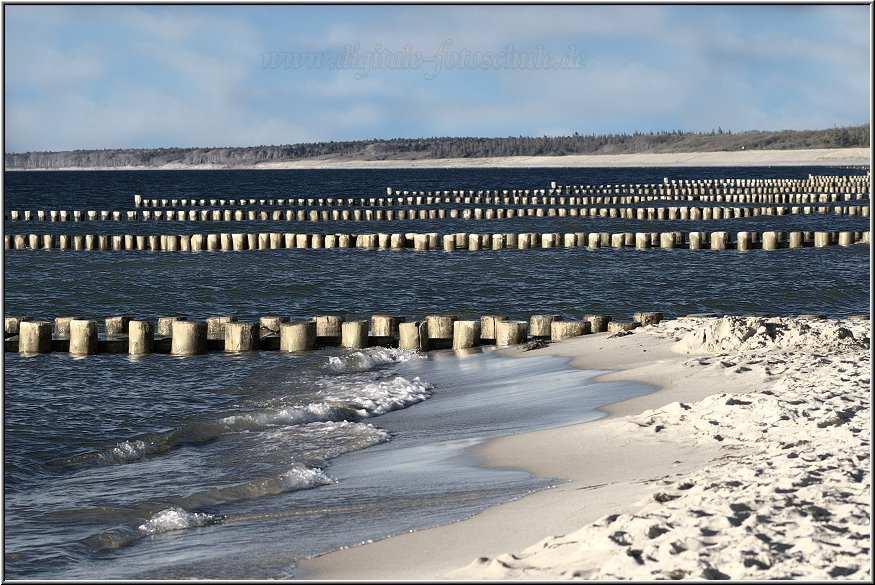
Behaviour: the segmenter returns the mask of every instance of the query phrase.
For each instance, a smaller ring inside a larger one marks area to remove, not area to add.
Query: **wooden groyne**
[[[138,194],[134,196],[134,207],[245,206],[345,206],[380,206],[461,203],[487,203],[520,204],[520,198],[541,198],[559,195],[593,195],[594,203],[601,204],[605,196],[610,196],[610,203],[638,203],[644,201],[685,199],[689,200],[761,203],[821,203],[862,198],[870,193],[870,173],[857,176],[810,176],[806,179],[783,179],[771,178],[749,179],[730,178],[677,180],[664,178],[662,183],[636,184],[603,184],[559,185],[554,181],[548,189],[494,189],[412,190],[386,187],[386,198],[303,198],[299,197],[275,198],[148,198]],[[589,204],[585,202],[569,204]]]
[[[737,232],[715,231],[619,232],[573,232],[472,233],[462,232],[444,234],[436,233],[283,233],[279,232],[139,235],[106,235],[8,234],[4,236],[4,250],[140,251],[161,252],[220,252],[288,249],[323,249],[346,248],[389,250],[411,249],[418,251],[441,250],[447,252],[516,249],[581,248],[613,248],[718,250],[787,249],[811,247],[820,248],[836,245],[844,247],[870,243],[870,231],[741,231]]]
[[[636,220],[676,220],[685,221],[731,219],[765,216],[828,214],[870,217],[870,205],[837,205],[773,206],[671,206],[649,207],[585,207],[569,205],[561,206],[464,208],[460,209],[433,208],[388,210],[380,209],[331,210],[325,209],[301,210],[181,210],[100,211],[60,210],[42,211],[12,210],[5,213],[9,221],[63,222],[106,221],[126,222],[159,221],[176,222],[267,222],[391,221],[449,219],[479,220],[556,217],[609,218]]]
[[[662,183],[655,184],[613,185],[559,185],[554,181],[550,188],[556,192],[569,193],[629,193],[646,194],[650,193],[682,195],[751,194],[756,195],[786,193],[869,193],[871,186],[871,170],[863,175],[810,175],[805,179],[752,178],[683,179],[677,180],[664,177]]]
[[[56,317],[52,320],[39,320],[26,316],[6,316],[4,323],[4,348],[6,352],[27,354],[67,353],[80,356],[108,353],[136,355],[161,354],[188,356],[217,352],[233,353],[259,351],[274,351],[293,353],[328,347],[359,349],[370,347],[388,347],[420,351],[447,349],[465,350],[488,345],[503,347],[532,343],[534,348],[544,341],[557,341],[590,334],[621,334],[626,331],[659,323],[665,317],[661,311],[635,312],[631,319],[618,321],[606,314],[586,314],[580,319],[567,319],[555,314],[537,314],[521,321],[504,315],[484,315],[472,320],[449,314],[431,315],[415,320],[408,320],[401,316],[380,314],[366,319],[347,319],[341,315],[320,315],[306,320],[292,321],[288,316],[270,315],[260,316],[257,321],[240,321],[234,316],[218,316],[200,320],[190,320],[184,316],[172,316],[155,319],[137,319],[131,316],[112,316],[100,321],[79,316]],[[684,316],[679,319],[717,316],[711,313]],[[869,319],[869,315],[858,315],[850,319]],[[799,315],[806,318],[822,318],[816,315]]]
[[[12,210],[4,214],[6,219],[14,221],[54,221],[137,220],[160,219],[199,221],[307,220],[312,218],[312,208],[353,207],[383,208],[387,207],[449,205],[542,205],[579,206],[634,205],[651,202],[688,201],[747,204],[812,205],[866,199],[870,198],[871,182],[868,174],[857,176],[811,176],[807,179],[707,179],[677,180],[665,178],[662,183],[636,184],[559,185],[554,181],[548,189],[467,189],[416,191],[386,187],[387,197],[167,198],[145,198],[139,194],[133,196],[134,210]],[[362,219],[336,210],[324,210],[329,216],[319,215],[320,221]],[[247,209],[255,207],[301,208],[261,210]],[[400,215],[400,219],[425,218],[420,215]]]
[[[576,195],[561,194],[565,191],[550,189],[523,189],[443,191],[402,191],[398,196],[376,197],[345,197],[250,199],[135,199],[135,207],[156,209],[167,208],[242,207],[382,207],[463,204],[517,205],[537,204],[586,205],[620,204],[627,205],[659,201],[664,202],[681,201],[787,204],[811,204],[858,200],[868,198],[868,191],[843,193],[737,193],[687,194],[674,193],[644,194],[648,189],[641,188],[642,194],[630,195],[617,195],[614,191],[589,190],[569,190]]]
[[[355,349],[379,346],[424,351],[439,349],[465,350],[483,345],[510,346],[538,340],[556,341],[594,333],[612,333],[657,323],[664,317],[660,311],[636,312],[630,321],[614,321],[610,315],[590,314],[579,320],[567,320],[558,315],[533,315],[527,320],[515,320],[503,315],[485,315],[477,319],[463,319],[456,315],[429,315],[416,321],[393,315],[373,315],[369,320],[348,320],[338,315],[320,315],[308,320],[292,321],[288,317],[273,315],[259,317],[258,321],[241,322],[234,316],[211,317],[205,320],[191,320],[183,316],[162,317],[155,320],[142,320],[129,316],[106,317],[100,332],[100,322],[80,316],[57,317],[52,321],[23,316],[4,317],[4,351],[26,354],[67,353],[75,355],[91,355],[100,353],[198,355],[213,351],[231,352],[264,351],[297,352],[333,346]]]

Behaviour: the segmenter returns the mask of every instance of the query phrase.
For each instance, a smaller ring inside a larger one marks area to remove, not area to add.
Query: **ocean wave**
[[[389,380],[362,383],[358,381],[338,384],[326,391],[321,402],[269,411],[234,415],[224,418],[221,422],[231,428],[250,425],[271,426],[278,424],[305,424],[317,422],[342,421],[353,421],[380,415],[390,411],[407,407],[427,399],[431,394],[432,385],[415,377],[412,381],[400,376]]]
[[[79,541],[95,553],[102,553],[129,546],[142,539],[169,532],[218,524],[224,520],[224,516],[195,512],[190,512],[179,506],[173,506],[159,510],[137,526],[136,522],[132,525],[120,525],[87,537]]]
[[[222,518],[206,513],[198,513],[188,512],[181,508],[177,507],[172,507],[160,511],[154,515],[147,521],[136,528],[142,535],[151,536],[157,534],[189,528],[206,526],[220,522]]]
[[[347,399],[346,407],[353,409],[360,418],[366,418],[381,415],[394,410],[405,408],[428,399],[431,395],[430,390],[434,387],[429,383],[421,381],[417,376],[411,381],[399,375],[392,380],[372,382],[361,387],[354,399]],[[345,397],[329,393],[326,397],[327,401],[343,400]]]
[[[149,433],[120,442],[103,451],[80,454],[52,461],[53,465],[77,467],[130,464],[165,453],[185,445],[203,445],[228,433],[242,431],[260,432],[274,428],[319,423],[354,422],[413,405],[430,397],[433,386],[417,377],[412,380],[399,376],[390,379],[362,380],[358,374],[353,374],[352,379],[334,378],[326,383],[319,402],[231,415],[215,420],[193,422],[169,431]],[[393,359],[410,359],[399,353]]]
[[[266,496],[308,489],[334,483],[321,469],[300,465],[296,465],[277,475],[259,478],[238,484],[217,488],[213,488],[177,499],[176,505],[164,508],[153,514],[147,519],[127,525],[121,525],[85,538],[81,542],[95,552],[102,552],[128,546],[142,539],[170,532],[221,524],[226,521],[226,516],[200,512],[191,512],[187,510],[212,505],[224,504]]]
[[[362,449],[388,441],[391,433],[367,423],[345,421],[335,421],[317,422],[298,426],[291,429],[286,427],[265,431],[260,445],[261,453],[268,454],[275,452],[288,453],[290,441],[294,442],[295,452],[305,458],[306,461],[325,461],[346,453]]]
[[[330,356],[326,367],[336,372],[360,372],[376,368],[385,365],[404,362],[414,359],[422,359],[421,355],[414,350],[409,350],[394,348],[379,347],[353,352],[340,356]]]
[[[277,475],[262,477],[231,485],[210,488],[204,491],[189,495],[177,501],[182,508],[199,508],[205,506],[222,504],[309,489],[333,483],[333,479],[326,475],[321,469],[298,464]]]
[[[279,425],[295,425],[337,420],[345,420],[347,415],[340,406],[320,402],[297,406],[232,415],[223,418],[219,421],[230,430],[257,430]]]
[[[218,524],[222,522],[224,517],[205,513],[189,512],[179,506],[173,506],[159,511],[138,525],[120,525],[85,538],[79,541],[95,553],[103,553],[129,546],[140,540],[160,534],[175,531]]]
[[[228,432],[229,428],[220,421],[197,421],[171,430],[145,434],[120,442],[104,451],[84,453],[51,461],[52,465],[79,467],[97,465],[116,465],[136,462],[148,457],[162,454],[183,445],[201,445],[209,442]]]

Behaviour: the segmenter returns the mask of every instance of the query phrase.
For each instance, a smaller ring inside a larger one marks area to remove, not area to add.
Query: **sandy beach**
[[[870,370],[870,323],[867,317],[836,320],[819,318],[705,317],[666,321],[622,335],[599,333],[557,343],[538,351],[501,350],[520,357],[546,353],[569,356],[576,367],[610,371],[599,379],[644,382],[659,387],[656,392],[605,407],[607,416],[597,421],[501,438],[482,445],[475,454],[486,466],[520,469],[557,480],[557,486],[487,510],[467,520],[330,553],[301,563],[309,579],[485,580],[638,579],[871,579]]]
[[[456,158],[406,161],[398,160],[375,161],[321,160],[269,163],[258,164],[255,168],[466,168],[538,167],[543,168],[627,167],[746,166],[843,165],[870,165],[870,148],[848,148],[844,149],[775,150],[685,153],[670,153],[604,154],[587,155],[498,157],[474,159]]]
[[[230,167],[210,164],[190,165],[174,163],[153,167],[83,167],[52,169],[57,170],[214,170],[230,168],[242,169],[373,169],[442,168],[554,168],[669,167],[772,166],[846,166],[869,165],[871,160],[870,148],[843,148],[839,149],[765,150],[677,153],[598,154],[588,155],[491,157],[487,158],[458,158],[407,160],[356,160],[343,157],[323,157],[292,161],[271,162]]]

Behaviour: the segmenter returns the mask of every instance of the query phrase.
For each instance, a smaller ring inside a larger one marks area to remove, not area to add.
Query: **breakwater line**
[[[135,196],[133,207],[151,209],[174,208],[239,207],[243,208],[260,207],[378,207],[463,204],[517,205],[534,204],[555,204],[584,205],[622,204],[627,205],[651,202],[683,201],[786,204],[790,203],[805,204],[860,200],[868,198],[868,190],[849,192],[780,192],[770,193],[716,192],[708,194],[694,193],[670,193],[666,191],[641,189],[641,194],[618,195],[615,190],[598,190],[588,189],[567,191],[536,189],[504,189],[498,190],[426,191],[405,191],[383,197],[362,197],[255,198],[191,199],[144,199],[140,196]]]
[[[508,203],[510,198],[530,197],[534,201],[559,195],[594,195],[593,201],[600,203],[605,199],[624,203],[637,203],[641,201],[684,199],[688,200],[784,203],[807,203],[837,201],[841,195],[846,200],[864,198],[871,189],[870,172],[866,175],[810,176],[806,179],[783,179],[777,178],[739,179],[733,178],[676,180],[664,177],[662,183],[560,185],[554,180],[549,188],[505,189],[466,189],[422,190],[386,188],[387,197],[271,198],[152,198],[138,194],[134,196],[134,207],[166,207],[246,205],[350,206],[359,205],[382,206],[442,203],[479,203],[483,200]]]
[[[4,250],[29,250],[211,252],[244,251],[288,249],[322,249],[345,248],[418,251],[441,250],[446,252],[515,249],[524,250],[558,248],[610,248],[714,250],[771,250],[810,247],[819,248],[836,245],[844,247],[870,243],[870,231],[741,231],[734,233],[728,231],[656,232],[576,232],[472,233],[460,232],[442,235],[436,232],[422,233],[284,233],[280,232],[140,235],[60,234],[5,234]]]
[[[13,210],[4,214],[6,219],[16,220],[59,221],[107,220],[165,218],[180,220],[234,220],[279,219],[282,210],[260,211],[253,209],[187,209],[198,207],[300,207],[391,207],[451,204],[498,205],[630,205],[645,202],[685,201],[808,205],[867,199],[871,189],[870,173],[854,176],[810,176],[806,179],[761,178],[757,179],[698,179],[676,180],[665,177],[662,183],[560,185],[554,180],[548,188],[508,189],[399,190],[392,187],[386,187],[386,197],[246,197],[154,198],[136,194],[132,197],[135,210]],[[293,213],[294,219],[303,220],[301,213]],[[137,214],[138,208],[144,208],[147,213]],[[286,209],[285,218],[290,219],[290,209]]]
[[[103,336],[99,330],[99,321],[78,316],[55,317],[54,321],[36,320],[27,316],[6,317],[4,323],[4,351],[31,354],[59,352],[81,355],[104,353],[198,355],[212,351],[239,352],[269,350],[292,353],[330,346],[358,349],[379,346],[421,351],[436,349],[466,350],[483,345],[508,346],[547,340],[554,341],[600,332],[615,333],[657,323],[664,317],[662,312],[637,312],[630,321],[615,321],[611,315],[590,314],[579,320],[565,320],[559,314],[532,315],[528,320],[515,320],[505,315],[484,315],[478,320],[461,319],[458,315],[429,315],[422,319],[409,321],[401,316],[373,315],[370,320],[348,320],[338,315],[321,315],[308,320],[291,322],[287,316],[261,316],[258,321],[240,322],[233,316],[210,317],[205,320],[190,320],[184,316],[162,317],[157,320],[139,320],[129,316],[115,316],[104,319]]]
[[[326,209],[298,210],[218,210],[214,209],[117,211],[98,210],[13,210],[6,212],[7,220],[15,222],[83,222],[104,221],[129,222],[152,221],[183,222],[235,222],[276,221],[299,222],[356,221],[399,221],[423,219],[506,219],[532,217],[540,218],[549,217],[616,218],[638,220],[713,220],[769,216],[828,214],[869,217],[870,205],[741,206],[588,207],[563,206],[561,202],[559,207],[483,207],[457,209],[435,208],[385,210],[381,209],[330,210]]]

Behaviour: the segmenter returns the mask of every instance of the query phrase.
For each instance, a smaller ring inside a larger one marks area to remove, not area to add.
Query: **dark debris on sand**
[[[536,339],[525,343],[521,345],[522,351],[528,351],[540,349],[547,347],[550,343],[550,340],[540,339]]]

